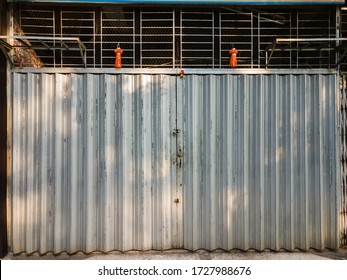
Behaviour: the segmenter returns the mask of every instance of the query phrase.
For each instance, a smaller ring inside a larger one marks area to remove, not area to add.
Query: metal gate
[[[183,104],[179,121],[182,132],[184,160],[183,179],[184,247],[193,250],[204,248],[210,250],[221,248],[228,250],[235,248],[246,250],[252,248],[259,250],[267,248],[278,250],[282,248],[289,250],[314,248],[321,249],[325,247],[335,248],[339,246],[338,229],[339,196],[338,177],[337,88],[337,79],[335,75],[193,75],[180,80],[178,91],[179,104]]]
[[[165,249],[183,247],[178,237],[176,222],[175,186],[176,182],[176,165],[172,164],[174,150],[176,145],[172,130],[175,126],[175,107],[176,81],[174,76],[164,75],[103,75],[81,74],[20,74],[14,73],[12,109],[13,124],[12,131],[12,225],[11,249],[16,253],[23,251],[30,253],[37,251],[44,253],[49,251],[60,252],[92,251]]]
[[[13,253],[77,252],[142,250],[180,248],[195,250],[202,248],[209,250],[222,249],[283,249],[335,248],[339,247],[339,189],[337,111],[337,74],[306,74],[286,75],[275,72],[252,74],[190,74],[183,77],[173,74],[118,74],[112,70],[108,73],[61,70],[60,74],[54,69],[35,70],[31,73],[19,69],[13,73],[13,89],[10,104],[12,117],[10,211],[10,246]]]

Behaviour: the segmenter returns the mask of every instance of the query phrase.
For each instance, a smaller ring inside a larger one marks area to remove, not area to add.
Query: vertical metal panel
[[[175,145],[171,130],[175,125],[175,96],[176,79],[171,76],[132,75],[26,74],[13,74],[12,122],[13,126],[12,136],[11,209],[11,249],[13,253],[26,252],[69,252],[102,250],[100,251],[140,249],[138,250],[174,248],[171,219],[173,215],[171,186],[176,185],[176,173],[171,161]]]
[[[8,119],[7,94],[7,66],[6,57],[2,54],[0,54],[0,92],[2,93],[0,97],[0,132],[2,136],[0,138],[0,206],[0,258],[4,257],[8,251],[7,226],[7,209],[6,205],[7,189],[8,188],[7,181],[8,160],[7,147],[7,139],[9,135],[7,133],[8,129],[8,125],[7,121]],[[7,2],[3,0],[0,3],[0,34],[7,34],[7,27],[8,23],[7,16]]]
[[[184,247],[193,250],[201,248],[212,250],[219,248],[228,249],[237,248],[246,250],[250,248],[261,250],[268,248],[275,250],[283,249],[335,248],[339,246],[338,233],[338,221],[337,154],[337,125],[336,115],[337,105],[336,92],[337,84],[335,75],[224,75],[220,76],[206,75],[188,76],[181,80],[183,91],[183,113],[182,122],[184,141],[184,175],[183,179],[184,197]]]
[[[201,248],[212,250],[219,248],[229,250],[233,248],[262,250],[268,248],[275,250],[283,249],[335,248],[339,246],[339,225],[338,216],[340,195],[338,191],[337,116],[336,75],[278,75],[187,75],[181,78],[172,75],[78,74],[13,73],[12,117],[11,178],[10,200],[11,226],[10,246],[13,253],[94,251],[166,249],[182,247],[193,250]],[[179,148],[183,148],[183,166],[179,164],[175,154]],[[173,128],[181,128],[181,133],[174,137]]]
[[[340,99],[340,125],[341,133],[340,131],[341,139],[341,151],[340,149],[341,156],[340,161],[341,159],[341,208],[340,213],[341,227],[341,231],[340,235],[341,245],[347,245],[347,82],[346,75],[341,76]]]

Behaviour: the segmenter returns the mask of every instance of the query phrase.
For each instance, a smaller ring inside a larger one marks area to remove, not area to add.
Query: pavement
[[[185,250],[150,251],[134,251],[124,252],[114,251],[106,253],[95,252],[90,254],[86,254],[81,252],[73,254],[62,253],[56,255],[49,253],[42,255],[36,253],[28,255],[22,254],[13,255],[10,253],[1,260],[86,260],[167,260],[330,260],[347,260],[347,246],[338,250],[330,250],[326,249],[321,251],[313,250],[304,251],[296,250],[292,252],[284,251],[275,252],[267,250],[260,252],[252,250],[244,251],[236,250],[228,251],[218,250],[211,252],[204,250],[200,250],[192,252]]]

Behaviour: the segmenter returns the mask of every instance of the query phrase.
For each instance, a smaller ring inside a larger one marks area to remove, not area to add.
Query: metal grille
[[[15,36],[16,35],[36,36],[37,34],[41,34],[47,36],[54,37],[56,36],[55,23],[55,10],[41,9],[43,10],[20,10],[18,23],[16,22],[13,28]],[[55,66],[56,50],[38,50],[35,52],[28,52],[24,53],[22,50],[22,55],[17,54],[17,66],[24,67],[33,65],[32,60],[31,58],[28,64],[19,57],[39,57],[41,61],[36,60],[36,65],[41,65],[43,60],[47,66]],[[33,42],[30,42],[32,46],[36,46],[37,43]]]
[[[87,50],[87,65],[95,68],[96,58],[96,43],[95,24],[96,20],[95,11],[65,11],[60,11],[60,36],[73,37],[79,37],[82,43],[86,46]],[[77,65],[81,63],[81,59],[79,51],[62,50],[60,53],[60,61],[59,65],[69,67]]]
[[[196,67],[214,67],[214,38],[215,40],[214,31],[214,13],[211,11],[186,11],[184,9],[181,13],[181,60],[181,64],[185,66]]]
[[[341,206],[341,245],[347,245],[347,76],[342,76],[341,82],[340,111],[341,147]]]
[[[259,31],[258,35],[259,45],[259,57],[258,61],[259,65],[263,65],[265,62],[265,53],[263,50],[270,45],[277,38],[290,38],[295,35],[295,31],[292,27],[292,22],[291,13],[279,13],[275,15],[271,13],[263,13],[259,14],[258,21]],[[270,67],[294,67],[292,57],[291,58],[292,50],[283,50],[278,52],[274,52],[272,61]]]
[[[332,21],[331,14],[327,12],[318,15],[314,13],[310,12],[308,13],[304,13],[298,14],[297,21],[297,38],[306,38],[319,37],[326,38],[335,37],[335,32],[331,29]],[[296,63],[298,67],[305,67],[320,68],[324,65],[332,65],[335,63],[335,59],[332,55],[332,50],[333,46],[323,46],[311,44],[296,50]]]
[[[229,68],[229,51],[234,45],[238,50],[238,68],[264,68],[266,64],[266,49],[278,38],[336,38],[335,7],[311,7],[307,10],[290,7],[283,8],[265,7],[260,10],[256,10],[250,7],[200,8],[176,7],[135,7],[111,5],[85,6],[82,11],[78,6],[65,5],[57,7],[36,6],[34,11],[30,5],[17,4],[16,8],[14,33],[22,35],[79,37],[87,48],[87,67],[114,67],[114,50],[119,42],[123,52],[123,67],[165,67],[169,68],[184,67],[217,68]],[[335,67],[335,42],[320,44],[313,42],[304,45],[294,42],[283,46],[272,53],[270,68],[328,68]],[[83,67],[78,53],[61,50],[38,51],[37,56],[41,59],[44,66],[63,67]]]
[[[175,31],[174,27],[175,13],[172,9],[160,9],[156,10],[150,9],[141,9],[140,12],[140,59],[140,67],[170,67],[175,65],[174,53],[175,41]]]

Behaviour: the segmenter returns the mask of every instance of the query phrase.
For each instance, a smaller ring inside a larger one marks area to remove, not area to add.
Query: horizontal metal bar
[[[23,19],[27,19],[32,20],[32,19],[41,20],[53,21],[52,16],[53,16],[53,13],[50,13],[50,15],[51,17],[31,17],[21,16],[22,21]],[[45,12],[45,14],[49,13],[50,12]]]
[[[81,14],[81,12],[79,11],[74,11],[71,10],[67,11],[62,11],[62,15],[67,14]],[[83,11],[83,14],[94,14],[94,11]]]
[[[62,28],[62,30],[67,29],[67,30],[70,29],[76,29],[76,26],[74,25],[68,26],[70,25],[64,25]],[[82,26],[78,28],[81,29],[86,29],[84,30],[89,29],[94,29],[94,26]]]
[[[182,68],[158,68],[154,69],[150,68],[123,68],[119,69],[111,68],[50,68],[20,68],[14,67],[16,68],[12,68],[12,72],[21,73],[79,73],[102,74],[160,74],[179,75],[181,70],[184,69],[185,75],[194,74],[217,74],[215,75],[226,74],[236,75],[245,74],[279,74],[277,75],[290,74],[294,75],[301,74],[305,74],[309,75],[318,74],[338,74],[338,70],[334,69],[266,69],[232,69],[228,68],[222,69],[208,69]]]
[[[168,19],[162,18],[164,19],[157,19],[156,17],[155,22],[155,23],[160,22],[167,22],[172,23],[173,21],[173,19],[172,18]],[[141,19],[141,22],[152,22],[152,24],[154,19]]]
[[[292,48],[289,47],[285,48],[278,48],[272,49],[275,51],[285,51],[283,52],[289,51],[287,52],[292,51],[317,51],[317,48],[300,48],[294,47]],[[330,51],[334,50],[334,48],[319,48],[319,51]],[[271,49],[267,49],[269,50],[273,50],[270,48]],[[305,56],[303,59],[306,58]]]
[[[79,37],[55,37],[37,36],[8,36],[0,35],[0,39],[18,39],[35,40],[46,40],[63,41],[76,41],[81,42]]]
[[[328,42],[347,41],[347,38],[278,38],[274,41],[276,41],[276,45],[277,44],[288,42]]]
[[[115,28],[119,29],[132,30],[135,28],[132,26],[108,26],[106,27],[101,27],[102,30],[110,29],[114,30]]]
[[[37,28],[38,26],[37,25],[25,24],[20,25],[23,27],[30,27]],[[43,25],[45,26],[40,26],[40,28],[52,28],[55,26],[53,25]]]
[[[115,14],[124,15],[122,14],[126,15],[130,15],[135,13],[133,12],[124,12],[126,11],[118,12],[106,12],[108,11],[104,12],[106,11],[101,11],[101,14],[108,14],[110,15]]]
[[[187,12],[183,11],[181,13],[182,15],[186,14],[190,15],[195,14],[211,14],[209,15],[213,14],[210,12],[204,12],[196,11],[198,12],[191,11]]]
[[[201,22],[201,19],[182,19],[183,22]],[[208,21],[209,22],[213,22],[213,18],[209,18],[207,19],[203,19],[204,22]]]
[[[132,22],[135,20],[133,19],[120,19],[122,18],[116,19],[108,19],[104,18],[100,20],[103,22]]]
[[[89,19],[77,18],[62,18],[62,21],[74,21],[83,22],[87,22],[91,21],[94,22],[94,18]]]
[[[66,46],[62,47],[52,47],[48,45],[43,42],[41,43],[46,47],[32,47],[32,49],[37,50],[57,50],[74,51],[78,51],[81,49],[77,48],[72,48],[68,47],[68,49]],[[24,49],[28,49],[28,47],[26,46],[14,46],[17,48]]]

